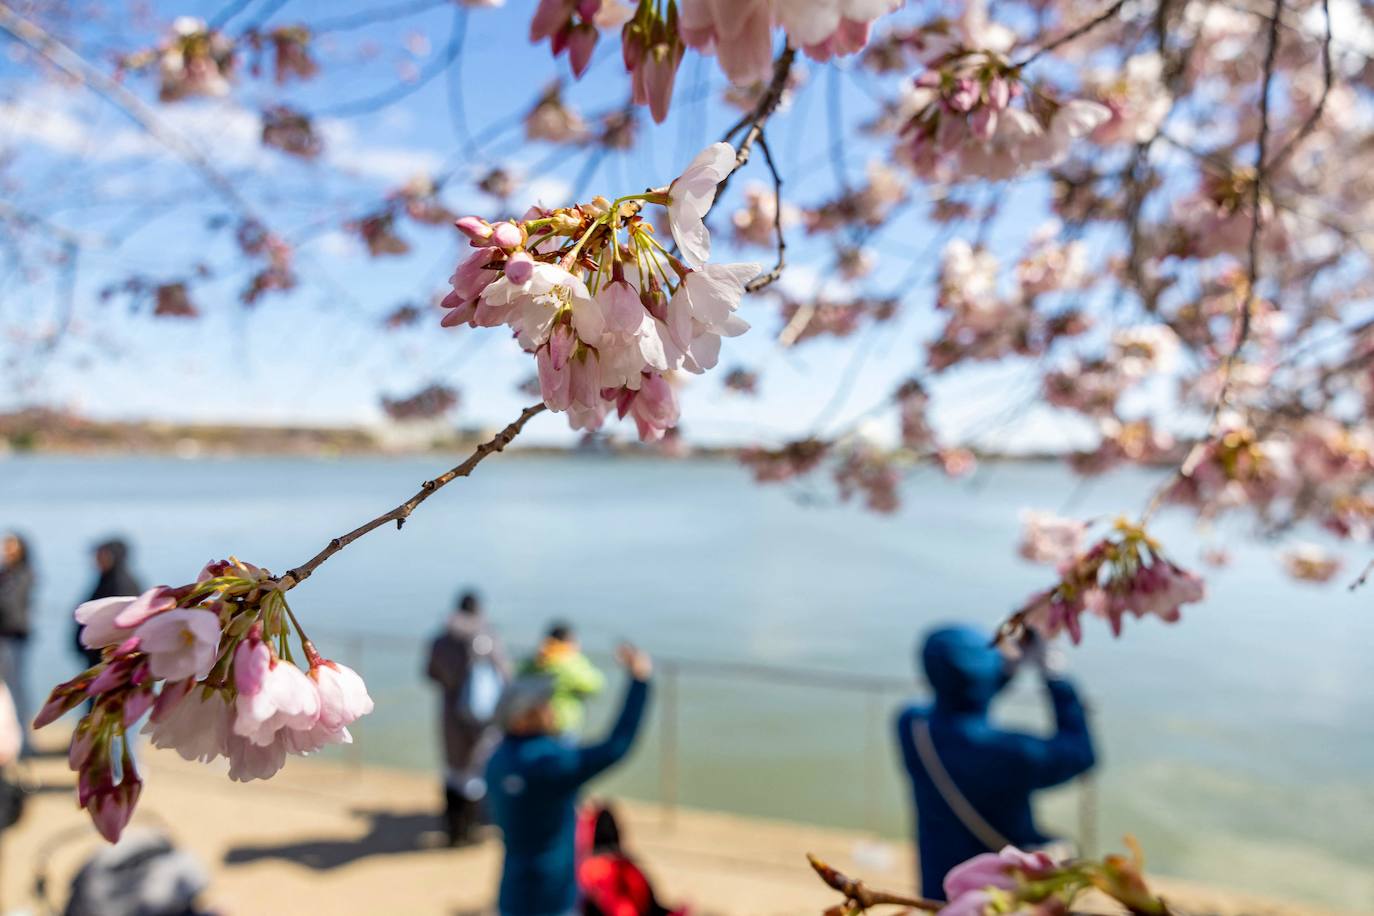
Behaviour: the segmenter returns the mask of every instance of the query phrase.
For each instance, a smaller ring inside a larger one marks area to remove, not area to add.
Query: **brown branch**
[[[782,188],[783,182],[763,133],[759,133],[758,144],[774,182],[774,200],[775,206],[774,223],[777,257],[773,269],[746,283],[747,292],[756,292],[779,280],[785,266],[786,260],[785,252],[787,246],[783,228],[783,209]]]
[[[1014,69],[1020,69],[1029,65],[1041,56],[1081,37],[1109,20],[1125,6],[1126,0],[1117,0],[1100,14],[1092,19],[1065,33],[1034,51],[1020,62],[1013,65]]]
[[[1372,574],[1374,574],[1374,559],[1371,559],[1366,565],[1358,577],[1348,586],[1348,590],[1352,592],[1364,586]]]
[[[1323,88],[1317,104],[1297,132],[1274,156],[1267,167],[1271,171],[1279,167],[1304,139],[1313,131],[1323,115],[1334,81],[1333,64],[1331,52],[1333,35],[1329,0],[1323,0],[1322,5],[1325,23],[1325,32],[1321,50],[1323,73]]]
[[[1260,103],[1260,121],[1255,159],[1255,173],[1251,190],[1251,224],[1247,249],[1247,285],[1241,309],[1240,323],[1235,342],[1224,363],[1222,380],[1207,426],[1207,433],[1189,450],[1182,464],[1153,491],[1140,518],[1140,525],[1146,524],[1160,508],[1167,493],[1178,481],[1190,477],[1203,456],[1205,448],[1214,438],[1220,417],[1230,395],[1236,363],[1250,333],[1260,270],[1259,241],[1262,224],[1262,192],[1266,174],[1266,157],[1270,126],[1270,90],[1274,74],[1283,0],[1274,0],[1274,6],[1268,24]]]
[[[871,890],[860,881],[850,878],[808,852],[807,857],[810,865],[824,883],[844,896],[846,903],[861,911],[878,906],[901,906],[928,912],[935,912],[944,907],[945,903],[918,898],[908,897],[887,892]]]
[[[1223,388],[1218,397],[1218,408],[1224,401],[1232,376],[1231,368],[1249,335],[1255,298],[1255,287],[1259,278],[1259,240],[1262,224],[1262,191],[1267,172],[1266,158],[1270,124],[1270,89],[1274,73],[1283,0],[1275,0],[1273,11],[1269,21],[1260,103],[1260,123],[1255,160],[1255,173],[1251,196],[1252,218],[1248,246],[1247,289],[1241,316],[1241,324],[1235,345],[1228,359]]]
[[[750,113],[727,132],[727,139],[743,128],[748,127],[743,138],[736,149],[736,162],[733,168],[717,186],[716,200],[720,201],[732,176],[742,168],[749,160],[752,148],[762,135],[764,125],[779,106],[796,56],[796,50],[789,44],[784,49],[775,62],[772,77],[769,84]]]
[[[282,592],[293,588],[312,575],[315,570],[332,556],[363,536],[393,520],[399,529],[418,506],[441,488],[456,478],[469,476],[488,455],[501,451],[518,435],[529,420],[546,409],[546,405],[541,402],[525,408],[518,417],[491,439],[481,444],[466,460],[442,474],[423,483],[419,491],[397,507],[369,521],[350,532],[334,539],[306,563],[291,569],[274,581]]]

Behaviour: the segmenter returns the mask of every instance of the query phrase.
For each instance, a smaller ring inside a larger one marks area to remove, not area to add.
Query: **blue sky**
[[[319,38],[322,78],[280,89],[267,80],[246,80],[226,100],[158,106],[163,121],[218,162],[277,232],[304,241],[297,254],[301,288],[245,309],[236,298],[246,278],[226,233],[206,231],[206,220],[228,211],[198,176],[89,90],[43,81],[13,44],[0,53],[0,146],[11,158],[12,204],[88,241],[76,272],[73,321],[51,351],[35,343],[60,320],[66,271],[50,269],[33,282],[12,266],[0,278],[0,327],[25,350],[0,406],[39,402],[72,407],[97,416],[337,424],[377,422],[379,393],[403,395],[435,380],[455,384],[464,393],[458,423],[488,425],[504,422],[529,398],[514,389],[532,371],[532,360],[499,330],[439,329],[435,309],[417,329],[381,331],[379,319],[403,302],[426,303],[443,288],[461,247],[452,229],[402,226],[415,250],[405,258],[372,259],[338,224],[365,211],[411,175],[454,167],[473,176],[496,164],[524,175],[523,200],[560,206],[587,165],[587,154],[528,143],[513,122],[567,65],[526,41],[527,3],[513,2],[503,9],[469,11],[457,77],[440,76],[396,103],[362,116],[321,116],[327,146],[322,165],[302,164],[257,144],[257,109],[282,99],[311,112],[327,112],[401,85],[404,72],[426,72],[454,36],[455,11],[447,6]],[[771,298],[754,296],[742,309],[754,330],[725,344],[720,369],[741,365],[762,371],[762,395],[750,400],[722,390],[723,371],[690,380],[681,391],[684,434],[699,442],[771,441],[845,423],[873,409],[924,360],[920,345],[941,323],[932,310],[938,228],[925,221],[921,200],[869,245],[878,258],[869,289],[904,292],[900,319],[836,343],[820,341],[782,352],[772,342],[781,324]],[[855,129],[873,110],[874,79],[846,62],[838,73],[807,61],[805,86],[769,128],[790,201],[811,205],[831,197],[837,185],[830,110],[838,100],[845,171],[860,182],[866,162],[886,152]],[[725,84],[713,61],[690,52],[682,66],[672,117],[656,128],[644,117],[639,148],[609,155],[591,172],[583,198],[663,184],[739,115],[719,100]],[[1042,409],[1016,410],[1035,392],[1035,367],[1025,364],[951,372],[937,385],[936,423],[957,439],[983,430],[983,443],[1014,448],[1062,447],[1087,441],[1083,423]],[[200,261],[217,274],[194,294],[204,317],[186,323],[131,313],[121,299],[100,302],[98,290],[135,272],[160,281],[177,278]],[[85,24],[72,39],[85,55],[107,67],[109,49],[146,47],[173,13],[214,17],[223,3],[155,3],[159,17],[122,16],[116,2],[107,21]],[[587,78],[567,89],[568,100],[585,113],[618,108],[628,91],[615,39],[609,38]],[[232,34],[270,12],[269,25],[339,19],[376,4],[253,0],[226,26]],[[1041,187],[1034,181],[1014,193],[990,234],[992,249],[1012,255],[1044,217]],[[803,292],[834,284],[827,249],[792,228],[785,288]],[[458,212],[492,213],[493,201],[457,182],[445,198]],[[732,252],[725,243],[730,201],[716,211],[718,257],[768,260],[770,251]],[[529,438],[551,442],[570,438],[560,421],[545,418]],[[125,84],[147,99],[157,91],[152,77],[129,75]],[[734,183],[731,198],[765,174],[757,164]],[[487,137],[476,155],[466,154],[464,135]],[[961,192],[979,202],[991,189],[970,186]]]

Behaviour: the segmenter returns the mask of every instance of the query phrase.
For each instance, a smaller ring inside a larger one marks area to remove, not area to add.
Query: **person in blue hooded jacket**
[[[504,834],[505,854],[498,901],[500,916],[572,916],[577,905],[575,862],[576,800],[581,786],[622,759],[630,751],[641,724],[648,697],[651,663],[647,654],[625,644],[616,654],[631,678],[620,713],[609,735],[601,742],[579,746],[569,743],[561,734],[552,704],[554,681],[545,675],[527,675],[516,679],[507,688],[496,708],[496,721],[507,734],[488,762],[486,773],[491,818]]]
[[[1094,767],[1095,757],[1084,709],[1072,684],[1049,661],[1043,643],[1031,643],[1024,657],[1041,671],[1057,725],[1052,737],[1042,738],[998,728],[989,721],[989,708],[994,698],[1010,681],[1014,668],[984,633],[970,627],[954,626],[932,630],[921,649],[921,662],[935,698],[932,707],[913,705],[899,713],[896,727],[904,764],[910,777],[917,816],[917,840],[922,896],[943,900],[942,881],[952,866],[1006,843],[1028,850],[1052,841],[1034,823],[1031,802],[1034,791],[1062,784]]]

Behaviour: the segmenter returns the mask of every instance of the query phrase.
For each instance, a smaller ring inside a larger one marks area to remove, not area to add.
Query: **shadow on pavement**
[[[369,857],[427,851],[434,848],[436,844],[423,842],[442,827],[440,819],[433,811],[415,812],[400,812],[364,809],[354,809],[352,815],[369,819],[369,831],[358,839],[331,839],[307,840],[276,845],[234,847],[225,852],[224,861],[226,865],[246,864],[266,859],[282,859],[323,871],[338,868]]]

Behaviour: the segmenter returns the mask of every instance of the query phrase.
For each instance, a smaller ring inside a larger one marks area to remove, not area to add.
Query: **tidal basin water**
[[[652,728],[629,767],[602,787],[649,800],[668,794],[680,804],[904,834],[910,821],[889,724],[904,695],[920,696],[911,663],[918,634],[933,624],[960,619],[990,626],[1053,575],[1014,556],[1020,507],[1105,517],[1138,511],[1153,477],[1120,473],[1083,486],[1056,465],[990,464],[962,483],[922,475],[909,480],[901,513],[885,518],[824,500],[830,491],[759,487],[730,462],[507,456],[495,458],[427,503],[401,531],[379,530],[332,561],[292,595],[293,606],[325,653],[362,668],[379,706],[347,753],[364,762],[432,769],[438,760],[432,698],[419,676],[424,644],[464,584],[480,587],[509,644],[529,647],[553,616],[574,620],[589,649],[605,650],[624,637],[681,662],[674,690],[659,689]],[[1153,620],[1133,624],[1119,641],[1094,620],[1070,662],[1091,701],[1102,750],[1094,813],[1101,848],[1119,848],[1122,834],[1135,833],[1159,872],[1359,910],[1374,910],[1374,584],[1352,594],[1343,587],[1368,557],[1351,549],[1340,583],[1321,587],[1290,582],[1276,565],[1274,546],[1250,541],[1241,526],[1223,526],[1209,537],[1233,555],[1230,567],[1208,572],[1209,597],[1171,628]],[[135,544],[137,572],[148,582],[183,583],[208,559],[231,553],[278,571],[303,561],[336,535],[394,505],[446,463],[442,455],[399,460],[0,458],[0,525],[31,537],[41,577],[30,688],[34,697],[75,670],[69,610],[91,589],[90,545],[109,534],[124,534]],[[1166,513],[1156,529],[1178,562],[1196,567],[1201,537],[1182,513]],[[1078,830],[1082,790],[1070,787],[1045,800],[1044,819],[1069,834]],[[1041,728],[1045,718],[1033,683],[1023,677],[1004,715]],[[695,667],[694,660],[799,669],[801,675]]]

